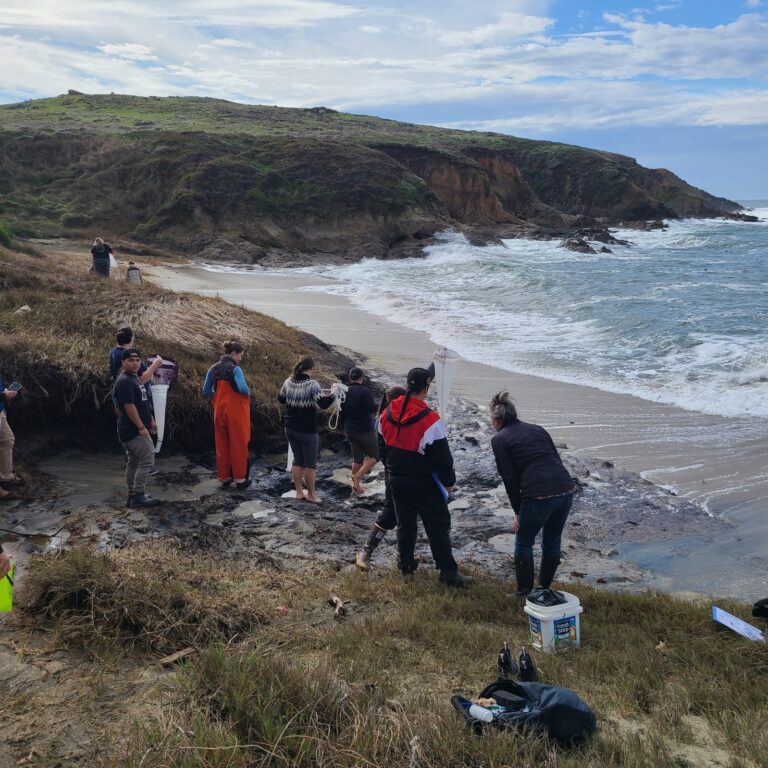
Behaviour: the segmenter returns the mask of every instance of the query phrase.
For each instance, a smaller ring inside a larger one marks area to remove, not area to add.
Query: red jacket
[[[445,487],[452,487],[456,481],[453,466],[453,461],[443,424],[438,414],[430,409],[423,400],[402,395],[392,402],[382,414],[376,426],[386,445],[387,469],[393,479],[404,479],[434,484],[433,472]]]

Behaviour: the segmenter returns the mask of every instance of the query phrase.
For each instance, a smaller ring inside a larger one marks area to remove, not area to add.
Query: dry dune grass
[[[17,423],[30,427],[92,427],[95,423],[111,430],[113,421],[107,358],[117,328],[129,324],[135,331],[139,348],[146,354],[156,352],[178,360],[182,374],[169,399],[169,439],[178,447],[209,447],[211,438],[210,409],[199,393],[206,369],[219,356],[222,342],[232,337],[243,341],[247,350],[243,365],[252,390],[253,435],[256,443],[280,428],[276,397],[280,385],[298,356],[309,352],[317,356],[326,374],[333,376],[348,368],[348,360],[324,347],[318,340],[269,317],[219,300],[171,292],[148,284],[137,288],[119,280],[105,280],[88,273],[87,247],[79,251],[66,247],[48,248],[44,254],[22,253],[0,248],[0,353],[4,376],[22,381],[26,397],[14,408]],[[30,307],[30,312],[14,314],[23,304]]]

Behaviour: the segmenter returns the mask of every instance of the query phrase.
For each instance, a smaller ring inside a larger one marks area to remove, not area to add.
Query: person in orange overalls
[[[212,400],[214,411],[215,445],[218,479],[226,489],[234,483],[236,488],[241,490],[250,486],[248,445],[250,438],[250,390],[240,365],[244,352],[244,346],[235,340],[224,344],[224,355],[208,370],[203,387],[203,396]]]

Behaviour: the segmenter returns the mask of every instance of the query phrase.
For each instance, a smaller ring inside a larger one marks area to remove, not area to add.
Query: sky
[[[248,0],[24,0],[0,0],[0,104],[51,96],[74,89],[88,93],[209,96],[242,102],[304,107],[317,106],[420,123],[568,142],[628,154],[648,167],[666,167],[709,192],[740,200],[768,198],[768,0],[663,0],[640,5],[622,0]]]

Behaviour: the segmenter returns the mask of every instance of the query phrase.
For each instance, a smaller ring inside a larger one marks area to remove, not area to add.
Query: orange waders
[[[247,479],[248,469],[248,445],[250,438],[250,397],[237,392],[226,379],[216,380],[216,387],[213,398],[216,460],[218,479],[223,482],[232,479],[237,483]]]

